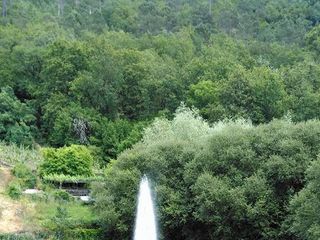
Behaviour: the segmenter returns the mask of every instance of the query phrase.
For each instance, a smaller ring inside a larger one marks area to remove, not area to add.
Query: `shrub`
[[[320,237],[320,217],[319,213],[320,199],[319,186],[320,188],[320,155],[317,160],[313,161],[309,168],[307,169],[306,173],[306,177],[307,183],[305,187],[291,199],[289,207],[289,214],[286,221],[283,225],[284,229],[294,234],[302,239],[314,240],[318,240]]]
[[[54,192],[54,196],[55,200],[62,201],[68,201],[72,200],[73,197],[67,192],[63,190],[58,190]]]
[[[155,189],[156,203],[164,239],[195,239],[200,240],[223,239],[301,239],[319,239],[320,225],[319,215],[320,197],[319,191],[320,161],[306,177],[305,171],[320,150],[320,121],[314,121],[295,124],[287,120],[274,120],[268,124],[255,126],[245,121],[225,121],[211,126],[201,119],[197,113],[181,107],[172,120],[158,119],[145,131],[142,141],[134,145],[132,149],[124,151],[116,161],[111,162],[105,172],[105,183],[94,183],[92,190],[95,206],[102,227],[109,239],[128,239],[133,231],[132,220],[135,214],[135,204],[139,178],[146,173]],[[296,228],[291,232],[298,238],[282,236],[281,226],[288,215],[289,201],[293,195],[305,187],[306,179],[310,182],[307,191],[302,191],[292,204],[293,224],[289,227]],[[312,233],[312,238],[307,237]]]
[[[70,223],[69,218],[69,213],[68,213],[66,208],[62,207],[58,206],[60,207],[57,207],[56,215],[51,219],[52,223],[51,229],[52,229],[57,239],[65,239],[66,232],[69,227]]]
[[[9,196],[13,199],[19,199],[21,197],[22,193],[21,187],[19,183],[15,181],[14,181],[10,183],[9,184],[7,188],[7,192]]]
[[[43,164],[40,165],[40,175],[43,176],[53,174],[62,174],[72,176],[80,176],[78,175],[87,176],[92,176],[92,171],[93,159],[90,151],[87,147],[78,145],[70,145],[72,146],[55,149],[53,148],[46,148],[43,150],[44,160]]]
[[[13,169],[12,172],[13,175],[21,180],[22,187],[30,188],[34,188],[36,185],[36,177],[31,170],[26,165],[22,163],[18,163]]]
[[[47,183],[51,182],[52,183],[60,183],[58,184],[67,183],[88,183],[96,181],[102,181],[104,178],[101,176],[76,176],[64,175],[62,174],[58,175],[54,174],[56,175],[47,175],[43,177],[43,180]]]
[[[88,240],[101,239],[101,230],[97,229],[93,229],[77,228],[78,229],[74,229],[67,231],[67,232],[66,236],[71,239]]]
[[[15,233],[7,233],[5,234],[0,234],[0,239],[3,240],[43,240],[48,239],[47,236],[41,236],[46,234],[37,233],[35,237],[35,234],[27,233],[23,233],[19,234]]]

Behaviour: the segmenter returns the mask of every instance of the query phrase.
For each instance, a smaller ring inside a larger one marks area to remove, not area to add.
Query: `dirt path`
[[[0,233],[11,233],[20,232],[23,230],[23,226],[21,218],[19,215],[22,213],[22,208],[20,204],[16,201],[14,201],[8,197],[4,195],[6,187],[12,177],[9,169],[8,168],[0,167]]]

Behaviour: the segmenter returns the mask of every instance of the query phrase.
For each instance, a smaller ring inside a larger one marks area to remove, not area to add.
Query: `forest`
[[[36,205],[25,221],[37,218],[36,224],[24,230],[33,236],[15,236],[20,239],[131,239],[134,226],[137,192],[140,179],[145,173],[149,176],[154,191],[160,238],[180,240],[249,239],[320,240],[320,120],[320,2],[316,0],[70,0],[2,0],[0,23],[0,160],[12,166],[11,173],[13,177],[3,194],[27,206]],[[58,188],[64,183],[79,184],[84,181],[90,190],[93,202],[85,206],[76,202],[70,194]],[[27,188],[41,189],[44,196],[31,198],[21,194]],[[44,213],[45,205],[49,200],[51,211]],[[17,239],[6,234],[4,239]]]

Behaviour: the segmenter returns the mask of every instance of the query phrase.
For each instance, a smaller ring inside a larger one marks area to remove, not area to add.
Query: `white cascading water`
[[[151,192],[148,179],[145,175],[140,182],[140,186],[138,198],[137,214],[136,216],[134,236],[134,240],[157,240],[157,235],[156,218],[153,203]]]

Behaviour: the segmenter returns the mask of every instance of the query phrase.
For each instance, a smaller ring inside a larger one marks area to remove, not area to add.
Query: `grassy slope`
[[[36,169],[36,167],[42,160],[42,156],[39,150],[40,149],[35,149],[27,148],[22,146],[18,147],[17,145],[13,144],[8,145],[2,142],[0,142],[0,161],[3,161],[11,165],[14,165],[18,163],[24,163],[33,169]]]
[[[11,174],[10,169],[5,167],[0,167],[0,235],[4,233],[29,232],[35,232],[50,229],[51,221],[56,216],[56,211],[58,206],[65,208],[68,213],[68,219],[71,223],[76,222],[91,222],[95,220],[95,217],[89,206],[84,205],[80,202],[76,201],[68,202],[58,202],[53,198],[54,189],[49,189],[44,193],[42,197],[30,196],[22,196],[21,199],[16,201],[9,198],[6,192],[7,185],[15,178]],[[13,145],[7,145],[0,142],[0,160],[1,160],[13,166],[18,163],[23,163],[35,170],[38,164],[43,160],[39,150],[35,149],[30,149]]]
[[[7,185],[10,181],[12,177],[9,169],[5,168],[1,167],[3,168],[0,168],[0,204],[1,202],[0,211],[0,233],[12,233],[19,232],[24,230],[23,219],[23,204],[17,201],[15,201],[6,196],[5,191]]]

